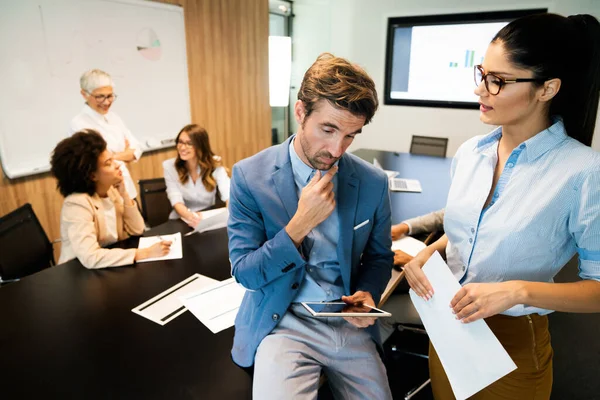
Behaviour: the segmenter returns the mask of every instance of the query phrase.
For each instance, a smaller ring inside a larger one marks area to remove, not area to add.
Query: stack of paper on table
[[[234,325],[235,319],[245,293],[245,289],[236,282],[233,277],[224,281],[215,283],[202,289],[202,290],[180,297],[181,302],[208,328],[215,334]]]
[[[449,380],[454,393],[457,400],[466,399],[517,368],[515,364],[484,321],[480,320],[465,324],[456,319],[449,305],[452,299],[461,286],[437,251],[422,268],[434,290],[434,295],[429,301],[425,301],[410,290],[411,299],[420,316]]]
[[[392,250],[400,250],[414,257],[419,252],[427,246],[421,241],[409,236],[405,236],[392,242]]]
[[[145,237],[141,237],[139,241],[138,248],[141,249],[150,247],[155,244],[162,241],[171,241],[170,252],[165,256],[149,258],[137,261],[138,263],[142,262],[146,262],[160,260],[180,259],[183,257],[182,250],[182,242],[180,233],[174,233],[176,234]]]
[[[222,228],[227,226],[227,222],[229,215],[228,209],[225,207],[216,209],[204,211],[201,212],[202,216],[202,220],[198,224],[192,232],[186,234],[186,236],[190,235],[194,233],[199,232],[199,233],[217,229]]]
[[[219,281],[199,274],[195,274],[190,277],[166,290],[135,308],[131,311],[163,326],[187,310],[182,304],[178,297],[191,292],[195,292],[204,287]]]

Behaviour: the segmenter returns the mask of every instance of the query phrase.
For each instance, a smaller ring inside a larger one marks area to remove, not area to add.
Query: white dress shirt
[[[99,132],[103,137],[107,143],[107,149],[112,152],[116,153],[125,151],[125,140],[129,140],[129,145],[134,151],[136,162],[142,155],[141,145],[126,126],[121,119],[115,112],[111,111],[104,115],[97,112],[85,104],[81,112],[72,119],[69,129],[69,136],[83,129],[93,129]],[[137,190],[126,164],[121,161],[117,161],[120,165],[125,185],[127,192],[132,199],[137,198]]]
[[[200,177],[201,170],[198,165],[197,172],[199,176],[195,183],[189,177],[183,185],[180,181],[175,165],[175,157],[164,161],[163,166],[168,198],[173,206],[178,203],[182,203],[193,212],[202,210],[215,205],[216,189],[209,192],[206,189]],[[216,182],[220,193],[220,199],[224,202],[229,200],[230,179],[224,167],[220,166],[215,169],[212,175]],[[174,209],[169,216],[170,219],[176,219],[180,217]],[[221,157],[215,156],[216,161]]]

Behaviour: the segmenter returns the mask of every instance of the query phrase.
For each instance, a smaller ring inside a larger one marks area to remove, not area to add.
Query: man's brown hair
[[[366,117],[365,125],[369,123],[378,107],[378,99],[374,82],[362,68],[330,53],[322,53],[305,73],[297,98],[303,102],[306,110],[305,118],[309,116],[315,108],[315,104],[321,99],[325,99],[334,107],[351,112],[352,114]]]

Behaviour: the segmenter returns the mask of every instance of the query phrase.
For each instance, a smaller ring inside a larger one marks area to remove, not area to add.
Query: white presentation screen
[[[440,16],[391,18],[388,24],[388,57],[386,65],[386,104],[462,107],[466,108],[477,107],[477,97],[474,93],[474,66],[482,63],[488,46],[498,31],[508,24],[515,16],[509,12],[499,13],[467,14]],[[546,10],[527,10],[526,13],[543,12]],[[522,15],[524,11],[518,11],[518,16]]]

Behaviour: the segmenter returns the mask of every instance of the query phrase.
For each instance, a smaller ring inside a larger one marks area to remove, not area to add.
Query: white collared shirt
[[[164,176],[167,189],[167,194],[172,206],[179,203],[183,204],[192,211],[199,211],[215,205],[216,189],[208,192],[204,186],[202,179],[198,178],[195,183],[189,177],[183,185],[180,181],[175,165],[175,158],[163,161]],[[224,167],[220,166],[215,169],[212,175],[216,182],[220,193],[220,199],[224,202],[229,201],[230,179]],[[180,218],[174,209],[168,218],[173,219]],[[201,171],[199,165],[197,171],[199,176]],[[216,161],[221,157],[215,156]]]
[[[86,104],[78,115],[74,117],[69,126],[69,136],[83,129],[93,129],[99,132],[103,137],[107,143],[107,149],[115,153],[121,152],[125,150],[125,140],[129,140],[129,146],[133,149],[136,160],[140,158],[142,154],[141,145],[126,126],[118,115],[114,112],[109,110],[105,115],[99,114]],[[127,192],[132,199],[137,198],[137,191],[136,186],[132,179],[127,167],[126,163],[119,161]]]

